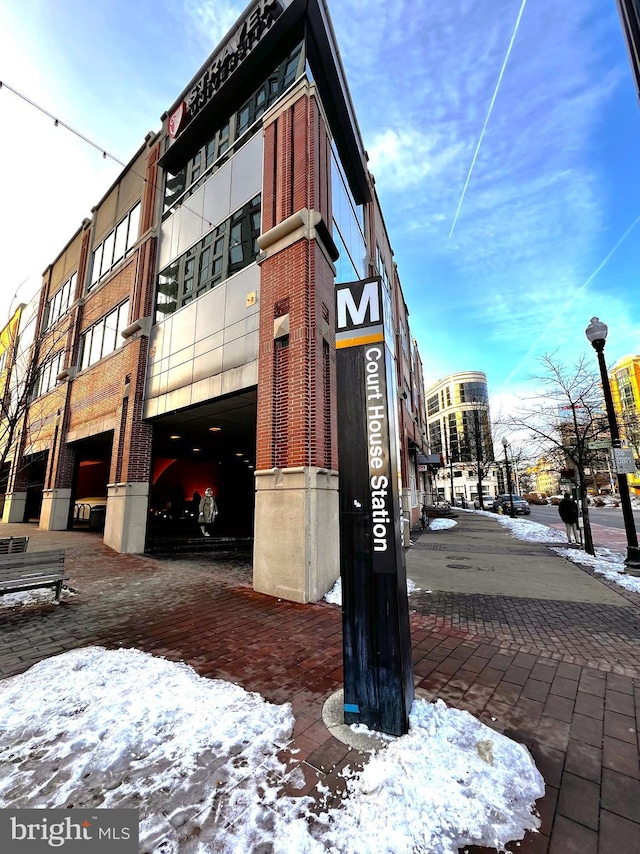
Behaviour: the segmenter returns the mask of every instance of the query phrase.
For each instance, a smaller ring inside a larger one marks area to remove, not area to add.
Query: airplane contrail
[[[522,2],[512,35],[489,107],[472,160],[463,189],[449,234],[449,238],[452,237],[462,206],[471,177],[488,124],[502,81],[505,71],[515,40],[526,4],[528,0],[522,0]]]
[[[508,375],[504,381],[503,385],[505,385],[518,373],[524,363],[530,359],[533,353],[549,331],[569,308],[577,298],[598,274],[608,262],[633,229],[640,223],[640,216],[639,214],[618,240],[609,252],[583,284],[578,288],[567,302],[556,314],[550,322],[545,325],[544,332],[540,334],[536,340],[531,346],[528,351]]]

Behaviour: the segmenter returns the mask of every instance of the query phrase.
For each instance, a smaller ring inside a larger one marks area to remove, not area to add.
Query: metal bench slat
[[[0,594],[28,591],[40,587],[55,587],[55,601],[59,601],[63,581],[68,577],[63,575],[65,550],[54,550],[49,551],[0,555]]]

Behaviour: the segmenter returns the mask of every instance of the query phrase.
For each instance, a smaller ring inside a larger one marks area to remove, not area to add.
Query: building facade
[[[615,364],[609,373],[612,396],[620,433],[624,443],[633,449],[637,467],[635,474],[627,474],[628,487],[631,491],[640,494],[640,436],[640,355],[630,355],[624,357]]]
[[[303,603],[320,599],[339,575],[334,283],[380,275],[394,313],[403,506],[408,520],[417,521],[425,483],[417,458],[427,452],[422,370],[390,244],[324,0],[259,0],[250,4],[214,52],[163,116],[161,132],[149,134],[126,168],[45,273],[39,310],[36,352],[40,373],[24,432],[15,447],[3,521],[38,518],[43,529],[64,529],[88,518],[104,530],[104,542],[119,552],[140,553],[167,536],[188,540],[197,534],[198,500],[211,485],[220,508],[215,530],[221,535],[253,538],[255,589]]]
[[[486,375],[481,372],[470,371],[452,374],[436,382],[425,391],[429,445],[431,454],[441,454],[445,466],[439,470],[436,482],[437,496],[453,503],[471,506],[481,493],[487,499],[492,498],[499,492],[498,467],[495,462],[492,438],[488,391]]]

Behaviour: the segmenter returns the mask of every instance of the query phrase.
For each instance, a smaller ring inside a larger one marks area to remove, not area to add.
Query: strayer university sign
[[[397,735],[407,732],[413,689],[405,566],[401,540],[399,461],[391,305],[390,298],[379,277],[336,286],[336,331],[340,492],[340,545],[343,597],[344,723],[363,723],[375,730]]]

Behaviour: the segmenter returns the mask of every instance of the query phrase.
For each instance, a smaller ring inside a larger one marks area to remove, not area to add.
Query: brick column
[[[330,180],[328,135],[313,94],[308,89],[293,102],[288,103],[267,120],[265,131],[262,248],[260,304],[259,363],[257,414],[256,514],[254,546],[254,585],[257,590],[296,601],[317,601],[331,586],[339,575],[333,283],[332,244],[327,227],[329,196],[325,189]]]
[[[148,330],[140,330],[128,346],[130,351],[129,372],[123,379],[123,395],[117,414],[114,434],[105,523],[104,543],[121,553],[143,553],[145,545],[148,510],[149,487],[152,469],[152,453],[153,427],[142,422],[146,369],[149,345]],[[155,270],[156,238],[151,238],[141,245],[137,268],[131,321],[149,316],[152,307]]]

